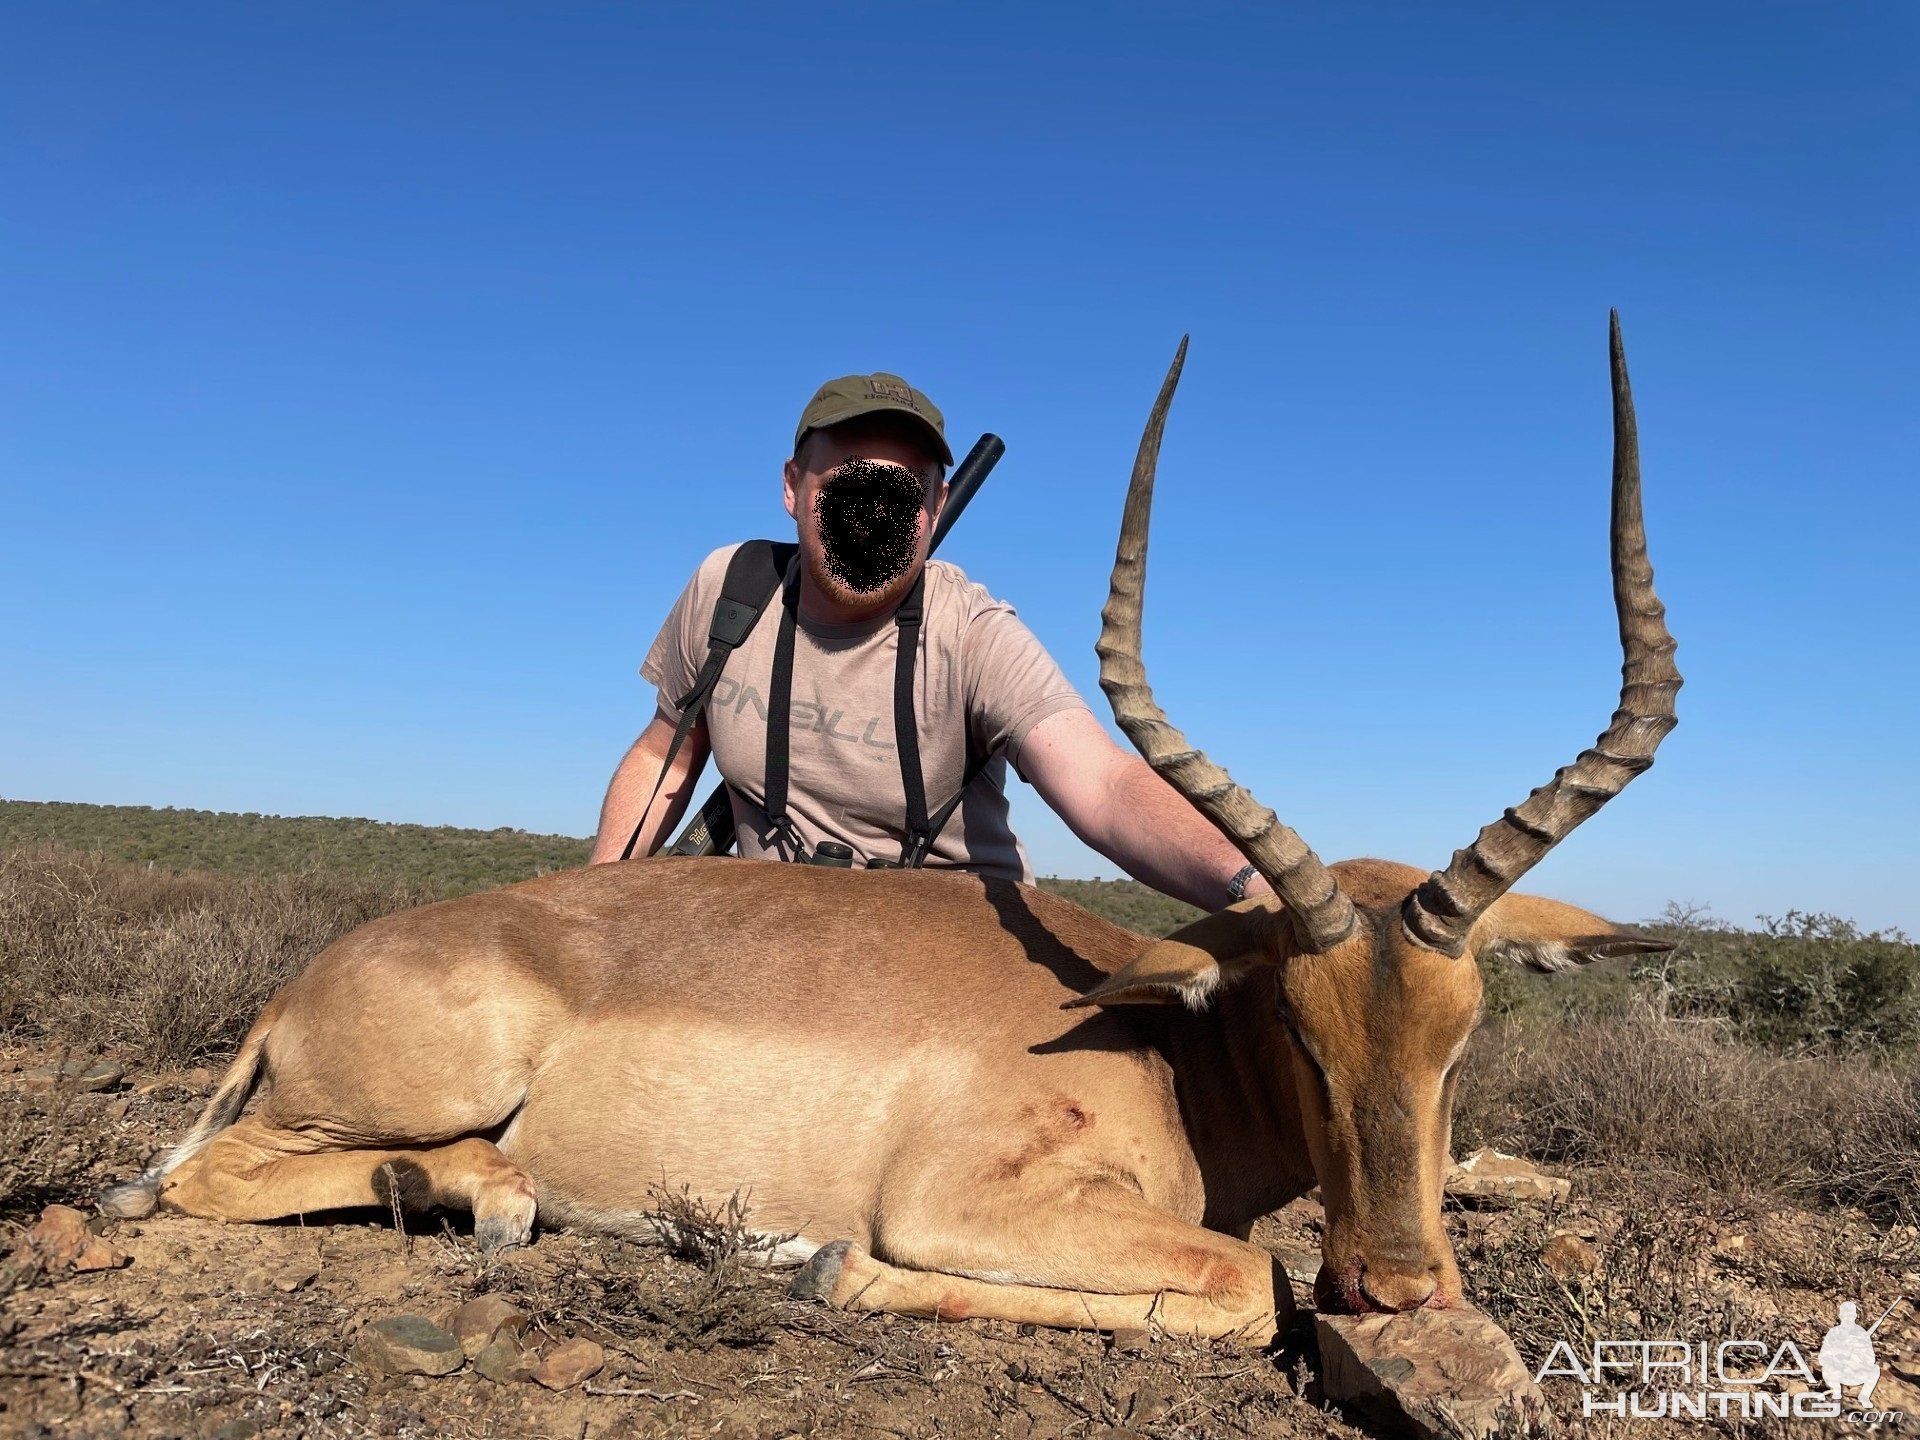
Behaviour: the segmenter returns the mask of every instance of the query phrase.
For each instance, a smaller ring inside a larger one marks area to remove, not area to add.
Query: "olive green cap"
[[[896,413],[918,422],[931,442],[933,453],[948,467],[954,463],[944,432],[944,416],[927,396],[896,375],[880,372],[869,375],[852,375],[834,379],[821,386],[804,410],[795,433],[796,453],[809,431],[831,427],[865,415],[880,413]]]

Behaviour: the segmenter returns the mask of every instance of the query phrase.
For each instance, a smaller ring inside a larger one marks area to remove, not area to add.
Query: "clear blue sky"
[[[1595,736],[1614,704],[1618,669],[1606,574],[1606,309],[1621,307],[1640,406],[1652,551],[1689,682],[1660,764],[1536,871],[1532,886],[1632,919],[1690,900],[1738,921],[1799,906],[1920,932],[1917,741],[1920,12],[1907,3],[1717,4],[814,6],[9,4],[0,42],[0,795],[589,832],[607,773],[652,706],[635,666],[695,561],[718,543],[784,530],[777,475],[799,407],[820,379],[850,370],[897,369],[936,397],[960,443],[993,428],[1010,453],[945,552],[1018,608],[1104,715],[1092,650],[1127,468],[1153,391],[1181,332],[1194,346],[1164,455],[1146,628],[1151,677],[1175,720],[1329,857],[1371,852],[1433,866]],[[1026,793],[1015,811],[1042,871],[1111,875]]]

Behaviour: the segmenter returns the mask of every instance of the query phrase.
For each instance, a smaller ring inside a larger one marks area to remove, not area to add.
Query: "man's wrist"
[[[1260,889],[1267,888],[1256,866],[1247,863],[1228,881],[1227,888],[1229,903],[1236,903],[1246,898],[1249,894],[1259,892],[1250,888],[1257,883]]]

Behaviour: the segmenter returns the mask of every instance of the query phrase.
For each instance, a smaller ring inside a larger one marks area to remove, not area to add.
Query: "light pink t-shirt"
[[[940,834],[925,863],[1032,883],[1028,856],[1011,831],[1004,788],[1006,758],[1018,765],[1021,745],[1037,721],[1085,702],[1015,612],[947,562],[927,563],[921,646],[914,673],[917,731],[928,812],[936,815],[964,779],[969,728],[978,752],[992,756]],[[853,848],[856,867],[875,857],[897,862],[905,834],[905,797],[894,740],[893,700],[898,630],[891,615],[845,626],[797,622],[790,710],[788,814],[810,852],[821,840],[837,840]],[[765,813],[766,705],[782,604],[776,594],[745,642],[733,652],[704,712],[715,759],[730,788],[741,855],[784,857]],[[709,554],[671,610],[640,670],[660,691],[658,713],[671,723],[680,719],[674,701],[690,689],[707,655],[712,612],[736,545]]]

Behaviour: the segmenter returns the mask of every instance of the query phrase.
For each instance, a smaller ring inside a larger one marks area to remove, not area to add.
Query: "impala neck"
[[[1278,970],[1264,970],[1217,995],[1207,1011],[1182,1016],[1168,1027],[1168,1057],[1176,1076],[1178,1097],[1206,1191],[1205,1225],[1222,1229],[1239,1226],[1274,1210],[1311,1189],[1316,1182],[1295,1089],[1289,1042],[1274,1009]]]

